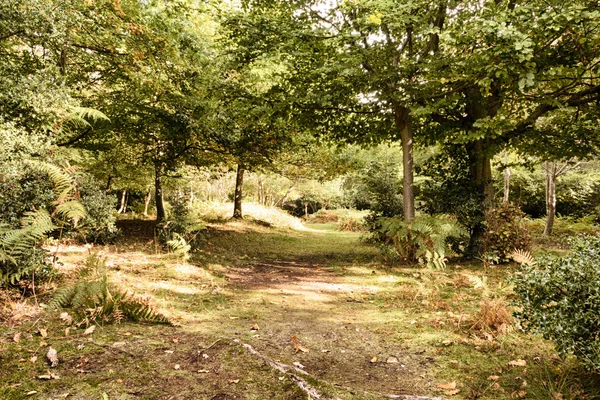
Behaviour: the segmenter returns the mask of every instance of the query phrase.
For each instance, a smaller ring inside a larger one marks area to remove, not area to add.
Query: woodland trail
[[[335,231],[331,225],[313,225],[303,230],[282,230],[242,221],[209,226],[197,252],[187,262],[156,247],[150,222],[133,222],[119,244],[88,249],[82,246],[62,246],[60,260],[66,273],[81,265],[89,251],[104,255],[111,280],[149,298],[176,326],[127,323],[99,326],[90,337],[76,330],[66,336],[64,321],[47,313],[36,321],[22,323],[23,339],[14,343],[15,327],[2,330],[1,342],[7,348],[0,355],[11,367],[0,371],[0,398],[17,399],[174,399],[320,399],[428,399],[441,397],[464,399],[508,399],[519,390],[523,377],[519,368],[508,369],[503,387],[488,379],[517,357],[532,359],[549,354],[546,345],[517,337],[506,347],[492,337],[478,338],[470,329],[473,313],[479,306],[482,291],[470,284],[469,277],[479,276],[476,267],[455,265],[445,271],[381,266],[378,249],[362,242],[359,233]],[[58,351],[60,365],[52,371],[60,380],[41,381],[35,377],[48,373],[44,350],[49,344]],[[488,286],[501,284],[501,272],[487,271]],[[34,334],[42,326],[48,336]],[[16,362],[32,358],[35,354],[37,362]]]

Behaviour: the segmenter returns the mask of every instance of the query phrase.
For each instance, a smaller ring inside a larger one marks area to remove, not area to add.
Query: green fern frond
[[[49,304],[49,309],[72,308],[77,318],[77,325],[85,324],[119,322],[125,319],[164,324],[172,324],[167,318],[158,312],[150,303],[128,291],[122,289],[110,282],[106,273],[105,260],[96,254],[92,254],[86,260],[80,271],[80,281],[72,285],[59,289]]]
[[[110,118],[103,113],[98,110],[92,108],[84,107],[78,107],[72,106],[67,109],[69,116],[69,120],[74,126],[79,128],[92,126],[88,120],[97,121],[103,120],[106,121],[110,121]]]
[[[179,257],[186,261],[190,258],[190,254],[191,246],[181,235],[177,233],[172,233],[173,239],[167,241],[167,244],[174,254]]]

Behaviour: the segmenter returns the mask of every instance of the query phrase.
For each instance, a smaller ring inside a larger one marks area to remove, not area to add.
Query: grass
[[[360,241],[360,233],[336,231],[334,222],[306,224],[299,229],[265,227],[247,220],[209,225],[206,241],[189,262],[181,262],[155,248],[151,243],[128,240],[118,245],[96,248],[108,258],[111,279],[153,298],[160,311],[169,316],[177,327],[125,323],[101,326],[91,335],[83,335],[83,329],[73,330],[65,337],[65,324],[56,313],[46,313],[30,299],[19,307],[3,306],[5,320],[0,329],[0,399],[64,398],[81,399],[234,399],[307,399],[292,381],[230,340],[239,339],[265,355],[286,364],[301,363],[314,379],[309,381],[331,399],[376,399],[375,393],[427,395],[461,399],[598,399],[598,378],[584,373],[574,360],[558,360],[550,343],[521,333],[513,323],[499,330],[493,317],[506,317],[512,293],[506,279],[515,271],[511,266],[485,270],[480,263],[451,264],[442,272],[410,267],[398,268],[382,265],[376,249]],[[60,257],[66,271],[82,263],[87,253],[76,247],[64,247]],[[50,369],[44,358],[49,345],[58,350],[60,365]],[[295,352],[290,337],[295,336],[310,352]],[[50,371],[61,379],[45,381],[35,378]],[[50,294],[42,292],[37,301],[47,303]],[[524,359],[525,366],[509,364]],[[40,329],[46,329],[46,337],[41,336]],[[16,299],[5,299],[15,305]]]

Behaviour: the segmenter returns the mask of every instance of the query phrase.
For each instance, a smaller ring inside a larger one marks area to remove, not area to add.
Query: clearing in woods
[[[573,364],[556,359],[549,343],[520,334],[505,311],[511,291],[505,279],[512,271],[509,267],[484,271],[479,264],[451,264],[444,271],[382,266],[377,249],[362,242],[358,233],[335,231],[332,225],[310,225],[304,230],[280,230],[242,221],[210,226],[201,248],[188,263],[155,248],[151,222],[138,221],[124,224],[126,239],[121,244],[93,248],[107,258],[111,279],[140,293],[149,293],[175,326],[126,323],[100,326],[90,335],[83,335],[85,327],[65,333],[65,326],[56,313],[43,313],[30,302],[13,304],[11,318],[0,327],[1,341],[0,399],[308,399],[449,398],[474,399],[549,398],[559,393],[583,396],[581,371],[563,372]],[[63,269],[67,271],[81,265],[89,250],[82,246],[64,246],[59,250]],[[58,351],[59,365],[50,369],[45,356],[50,345]],[[50,298],[38,295],[39,302]]]

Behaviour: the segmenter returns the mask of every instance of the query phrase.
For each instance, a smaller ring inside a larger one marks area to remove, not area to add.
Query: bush
[[[542,334],[544,338],[552,340],[561,355],[572,354],[579,358],[586,367],[600,372],[600,320],[597,315],[600,308],[600,236],[590,236],[572,240],[572,255],[562,258],[545,258],[539,261],[537,265],[526,265],[521,273],[515,277],[515,291],[518,296],[516,303],[521,310],[514,314],[520,319],[522,327],[527,331]]]
[[[116,226],[117,213],[116,206],[117,201],[115,197],[108,194],[100,188],[100,184],[89,174],[81,174],[77,179],[77,185],[80,195],[80,201],[86,209],[86,214],[81,229],[82,234],[87,242],[100,243],[104,244],[114,242],[120,232]]]
[[[532,241],[528,228],[523,219],[525,215],[516,205],[501,203],[485,212],[484,228],[482,239],[483,258],[487,260],[492,260],[501,263],[509,262],[511,258],[510,255],[515,249],[526,251],[530,250]]]
[[[164,221],[158,226],[158,237],[160,242],[164,245],[169,247],[176,253],[183,248],[190,246],[187,251],[195,248],[199,245],[200,233],[206,227],[202,224],[198,223],[199,218],[192,213],[189,207],[189,197],[174,192],[168,199],[169,205],[168,219]]]
[[[448,243],[448,238],[464,235],[464,231],[453,218],[446,216],[420,216],[411,221],[405,221],[398,217],[387,218],[383,217],[377,220],[381,227],[375,234],[377,240],[383,242],[385,254],[401,261],[408,262],[418,262],[432,268],[444,268],[446,262],[445,257],[451,250]]]

